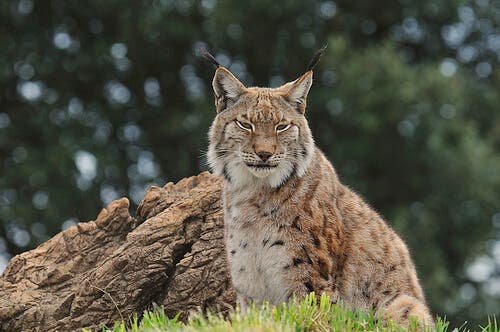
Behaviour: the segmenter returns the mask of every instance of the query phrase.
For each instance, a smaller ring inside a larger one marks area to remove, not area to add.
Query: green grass
[[[190,316],[189,320],[185,323],[178,320],[178,316],[171,319],[167,318],[161,308],[156,308],[152,311],[147,311],[140,320],[134,316],[126,325],[123,321],[116,323],[113,328],[103,328],[102,332],[124,332],[128,331],[137,332],[182,331],[254,331],[258,332],[269,331],[396,331],[418,330],[416,322],[411,323],[409,328],[404,329],[391,323],[385,324],[371,314],[356,311],[346,310],[338,306],[332,305],[328,297],[323,294],[318,304],[315,295],[311,294],[306,298],[287,306],[275,307],[265,305],[258,307],[252,307],[244,316],[237,309],[229,314],[226,318],[219,314],[213,313],[196,313]],[[496,319],[491,319],[488,325],[470,328],[464,323],[461,327],[451,329],[445,320],[438,318],[436,328],[432,330],[426,329],[419,329],[419,331],[463,331],[500,332]]]

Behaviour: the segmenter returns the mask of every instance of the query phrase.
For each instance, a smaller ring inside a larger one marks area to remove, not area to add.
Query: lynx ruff
[[[275,305],[289,301],[294,295],[300,297],[313,291],[317,294],[326,293],[334,301],[355,309],[370,310],[405,327],[412,316],[424,325],[434,325],[433,320],[425,303],[425,299],[406,245],[378,214],[355,193],[340,182],[334,168],[315,144],[305,116],[307,94],[312,84],[313,70],[321,55],[323,48],[312,59],[305,74],[293,81],[276,88],[245,87],[229,70],[222,66],[206,51],[203,55],[217,66],[213,81],[217,114],[209,131],[208,161],[214,172],[224,177],[222,200],[224,210],[225,238],[231,277],[241,308],[245,310],[249,302],[261,303],[266,300]]]

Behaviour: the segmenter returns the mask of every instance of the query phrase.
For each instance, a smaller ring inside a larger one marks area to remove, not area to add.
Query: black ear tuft
[[[211,54],[204,48],[200,48],[200,50],[199,51],[201,56],[202,56],[209,61],[216,67],[214,68],[218,68],[221,66],[212,54]]]
[[[321,57],[325,51],[327,47],[327,44],[326,44],[322,47],[314,54],[309,63],[306,70],[307,71],[313,70],[319,62],[319,61]]]

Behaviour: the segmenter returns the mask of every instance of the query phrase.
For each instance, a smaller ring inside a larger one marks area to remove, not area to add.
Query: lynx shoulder
[[[340,182],[332,165],[315,145],[305,115],[307,96],[313,82],[313,71],[309,70],[299,78],[278,88],[245,87],[229,70],[217,64],[213,84],[217,114],[209,131],[208,161],[214,172],[224,177],[223,196],[226,247],[231,277],[239,301],[244,308],[249,301],[258,302],[267,301],[276,305],[286,302],[294,296],[303,296],[313,291],[317,294],[326,293],[334,300],[356,309],[371,310],[402,325],[407,324],[411,316],[415,317],[423,324],[432,325],[433,321],[425,302],[415,269],[405,244],[377,213],[356,194]]]

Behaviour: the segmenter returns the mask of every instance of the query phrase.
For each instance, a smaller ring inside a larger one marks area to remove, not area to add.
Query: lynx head
[[[307,72],[295,80],[276,88],[245,87],[229,70],[220,66],[210,54],[206,55],[217,67],[213,80],[213,86],[217,114],[209,131],[208,162],[215,173],[222,176],[233,186],[260,185],[278,187],[291,178],[303,176],[311,161],[314,149],[314,142],[305,115],[307,95],[312,84],[312,68],[315,64],[309,66]]]

